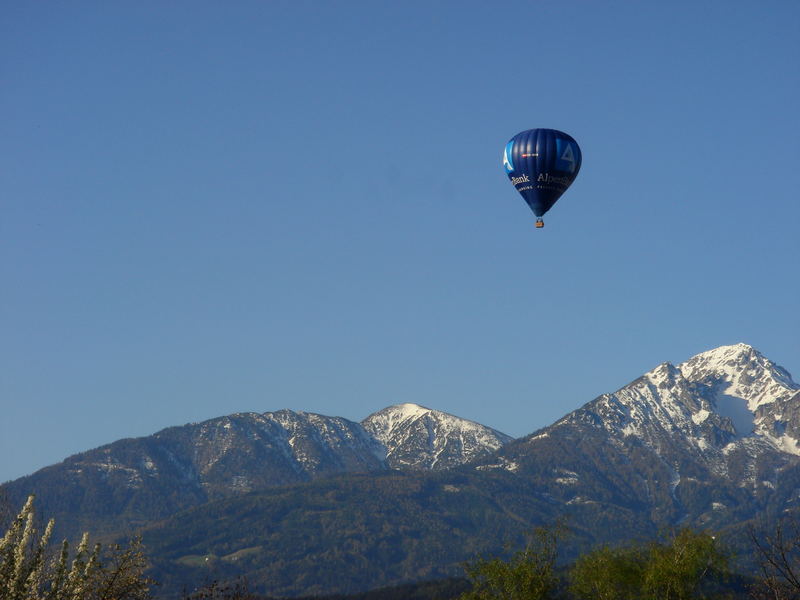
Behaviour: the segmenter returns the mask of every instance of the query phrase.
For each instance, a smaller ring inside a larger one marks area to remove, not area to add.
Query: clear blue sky
[[[237,411],[303,410],[359,420],[390,404],[411,401],[473,419],[517,436],[533,432],[602,393],[613,391],[663,361],[679,362],[715,346],[745,341],[797,375],[800,371],[799,197],[800,169],[800,2],[614,2],[356,1],[335,2],[4,2],[0,16],[0,481],[21,476],[87,448]],[[562,129],[577,139],[585,156],[579,178],[536,231],[533,216],[505,177],[500,156],[512,135],[535,126]]]

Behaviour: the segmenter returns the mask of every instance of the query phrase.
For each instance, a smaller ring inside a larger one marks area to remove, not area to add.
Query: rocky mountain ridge
[[[162,430],[151,436],[121,440],[69,457],[65,461],[3,485],[12,499],[19,503],[28,493],[36,493],[40,507],[53,512],[58,521],[81,525],[90,523],[95,531],[142,524],[209,501],[233,495],[348,473],[386,471],[392,469],[433,470],[456,466],[497,449],[511,437],[484,426],[443,412],[405,403],[375,413],[359,423],[347,419],[285,409],[266,413],[239,413]],[[386,429],[383,425],[388,414],[404,414],[399,427]]]
[[[798,455],[797,442],[800,438],[799,385],[793,382],[788,372],[771,362],[753,348],[745,344],[735,344],[702,353],[676,366],[668,362],[661,364],[630,384],[611,394],[605,394],[556,423],[555,427],[586,419],[588,414],[599,418],[608,435],[620,443],[634,439],[659,452],[669,443],[680,442],[684,451],[721,475],[730,474],[729,457],[740,456],[742,451],[753,455],[774,450],[785,454]]]
[[[157,569],[176,584],[203,579],[207,563],[226,576],[246,574],[261,593],[291,594],[343,592],[461,572],[459,565],[477,552],[496,552],[537,525],[567,517],[574,547],[652,537],[665,528],[686,525],[731,533],[735,540],[751,520],[800,509],[800,388],[787,372],[744,343],[707,351],[679,364],[663,363],[614,392],[601,395],[551,425],[514,441],[484,426],[415,405],[395,405],[372,414],[361,423],[292,411],[240,414],[165,430],[147,438],[119,441],[4,486],[19,497],[31,491],[44,491],[42,512],[94,531],[104,522],[108,534],[142,526]]]
[[[535,478],[543,494],[576,510],[594,512],[599,507],[644,511],[658,524],[727,525],[751,518],[761,510],[792,507],[800,494],[796,479],[800,459],[795,451],[800,422],[800,388],[785,371],[746,344],[737,344],[702,353],[680,364],[663,363],[615,392],[602,395],[538,432],[510,443],[474,466],[480,470],[505,469],[521,476]],[[541,457],[555,457],[549,464],[542,465]]]
[[[386,448],[386,460],[391,467],[399,469],[419,469],[440,470],[455,467],[498,449],[514,438],[486,426],[414,404],[407,403],[388,407],[369,416],[362,423],[367,431]]]
[[[651,539],[666,529],[681,526],[713,529],[731,544],[746,538],[743,531],[753,520],[800,509],[800,458],[794,452],[798,387],[787,373],[749,346],[738,344],[705,352],[679,364],[663,363],[612,393],[603,394],[549,426],[462,465],[438,471],[408,470],[402,473],[347,476],[209,503],[145,531],[145,540],[154,550],[161,573],[169,573],[199,554],[209,558],[228,576],[247,574],[264,592],[282,594],[350,592],[416,579],[459,574],[461,563],[479,554],[502,553],[509,543],[523,544],[525,531],[565,518],[571,531],[563,552],[568,555],[602,542],[609,544]],[[398,407],[378,412],[369,426],[377,437],[386,432],[418,431],[411,439],[423,443],[427,431],[420,407]],[[187,530],[202,532],[192,546],[179,544]],[[227,523],[243,521],[233,533],[215,525],[225,517]],[[437,454],[423,444],[418,450],[429,459]],[[405,427],[405,419],[415,416],[416,422]]]

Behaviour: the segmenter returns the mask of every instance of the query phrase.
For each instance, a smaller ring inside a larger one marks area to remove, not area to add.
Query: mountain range
[[[446,413],[411,404],[399,404],[374,413],[360,423],[341,418],[288,410],[265,413],[241,413],[165,429],[151,436],[122,440],[69,457],[62,462],[6,484],[4,489],[18,504],[28,493],[36,493],[38,507],[56,518],[60,535],[73,536],[86,529],[102,533],[135,528],[193,506],[229,496],[346,473],[389,471],[394,469],[435,471],[463,464],[498,449],[513,438],[485,426]]]
[[[489,427],[413,404],[390,406],[359,422],[301,412],[242,413],[168,429],[148,437],[122,440],[72,457],[2,486],[14,502],[35,491],[40,513],[56,517],[63,536],[87,529],[110,538],[141,529],[157,573],[168,580],[162,590],[166,597],[199,578],[247,575],[256,591],[282,595],[347,592],[460,573],[460,564],[479,553],[496,552],[523,542],[525,534],[535,526],[566,518],[571,534],[564,547],[567,556],[595,544],[651,538],[666,526],[710,527],[733,536],[755,518],[796,509],[800,495],[800,388],[786,371],[744,343],[704,352],[678,365],[665,362],[613,393],[603,394],[549,426],[515,440]]]

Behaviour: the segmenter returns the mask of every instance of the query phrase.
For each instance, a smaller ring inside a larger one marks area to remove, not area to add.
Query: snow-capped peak
[[[441,411],[430,409],[411,402],[387,407],[367,417],[362,423],[365,429],[386,446],[388,462],[395,467],[430,468],[439,469],[463,463],[481,454],[496,450],[513,438],[488,427]]]
[[[676,366],[664,362],[614,393],[604,395],[558,422],[567,425],[582,422],[598,424],[613,433],[621,433],[623,437],[635,436],[652,447],[662,447],[665,439],[677,440],[681,438],[710,458],[731,452],[734,447],[753,447],[766,443],[783,452],[800,455],[800,386],[793,381],[789,373],[746,344],[735,344],[703,352]]]
[[[671,362],[665,362],[645,373],[643,377],[651,384],[656,387],[673,386],[676,384],[676,379],[683,377],[679,370]]]
[[[740,398],[744,400],[749,411],[754,412],[760,406],[789,398],[796,393],[800,386],[794,382],[788,372],[770,361],[754,348],[743,343],[724,346],[699,354],[678,366],[686,380],[713,386],[718,396]]]
[[[386,410],[396,415],[399,419],[404,420],[410,418],[416,418],[431,412],[433,410],[414,403],[403,403],[389,407]]]

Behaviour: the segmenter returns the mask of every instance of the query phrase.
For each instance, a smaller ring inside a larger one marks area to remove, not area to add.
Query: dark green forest
[[[758,599],[791,600],[800,596],[800,523],[796,515],[786,515],[770,525],[751,525],[744,534],[746,543],[736,550],[715,533],[685,527],[663,532],[656,539],[595,547],[566,562],[560,554],[571,532],[565,519],[529,531],[522,546],[507,547],[501,554],[478,554],[461,565],[462,573],[458,577],[436,578],[352,594],[296,596],[295,600],[429,600],[457,598],[461,600],[622,600],[646,598],[669,600],[705,599],[709,600]],[[7,600],[142,600],[163,597],[165,589],[153,572],[143,541],[136,536],[125,544],[91,543],[88,532],[74,548],[66,540],[59,547],[52,545],[53,518],[46,522],[36,517],[33,495],[14,518],[5,507],[5,534],[0,542],[0,599]],[[246,574],[229,579],[205,580],[186,587],[176,596],[184,600],[273,600],[250,589]],[[386,538],[383,551],[393,553],[404,540]],[[341,576],[348,577],[345,564]]]

